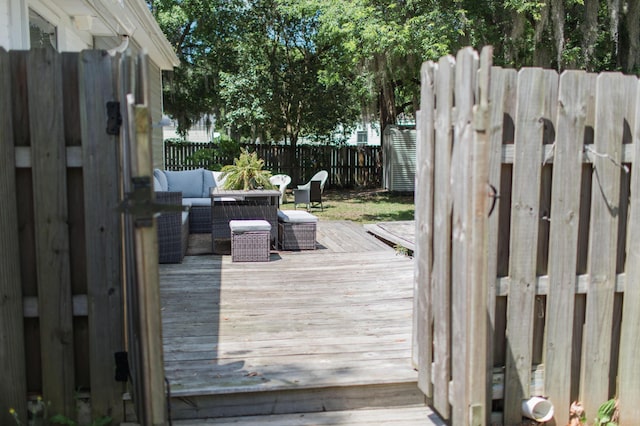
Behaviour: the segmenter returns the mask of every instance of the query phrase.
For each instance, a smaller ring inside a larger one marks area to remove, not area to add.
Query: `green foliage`
[[[56,414],[50,417],[47,415],[51,404],[50,402],[45,403],[40,395],[36,400],[29,404],[29,416],[27,424],[32,425],[40,425],[44,426],[51,425],[57,425],[76,426],[79,424],[76,421],[69,417],[61,414]],[[112,424],[113,420],[110,416],[103,416],[93,420],[90,425],[93,426],[108,426]],[[23,425],[16,411],[12,408],[8,411],[18,426]]]
[[[231,164],[234,158],[238,156],[241,151],[240,144],[225,135],[222,135],[217,142],[214,148],[202,148],[187,158],[187,160],[191,161],[198,165],[206,168],[210,170],[219,170],[225,165]]]
[[[618,426],[617,419],[617,399],[614,398],[607,401],[600,406],[598,410],[597,416],[595,420],[594,426]]]
[[[148,0],[150,7],[168,38],[175,48],[183,64],[165,78],[164,103],[167,113],[177,120],[181,134],[204,114],[214,114],[236,140],[285,141],[294,146],[300,137],[326,138],[339,124],[348,129],[360,120],[372,121],[377,115],[382,129],[402,114],[411,117],[419,107],[419,80],[421,64],[470,45],[478,50],[486,45],[494,46],[494,65],[511,67],[534,66],[558,69],[580,68],[592,71],[619,70],[636,73],[640,68],[640,57],[637,36],[640,8],[622,2],[570,0],[555,2],[540,0],[415,0],[404,1],[374,0],[193,0]]]
[[[223,185],[225,189],[244,190],[261,189],[272,189],[276,188],[270,183],[271,171],[263,170],[264,160],[258,158],[257,153],[251,153],[243,148],[238,158],[234,159],[234,165],[227,165],[222,168],[222,176],[225,180]]]

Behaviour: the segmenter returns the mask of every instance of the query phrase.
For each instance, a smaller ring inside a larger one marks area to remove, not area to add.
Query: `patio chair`
[[[297,189],[305,189],[310,190],[312,181],[320,181],[320,185],[321,193],[323,190],[326,182],[328,178],[328,173],[326,170],[322,170],[318,172],[306,183],[307,184],[297,186]]]
[[[287,175],[283,174],[278,174],[270,177],[270,181],[273,185],[277,186],[281,194],[279,204],[283,204],[285,196],[285,192],[287,187],[291,182],[291,177]]]
[[[323,189],[328,177],[328,171],[323,170],[318,172],[312,177],[310,181],[303,185],[299,185],[294,191],[294,210],[298,204],[306,204],[308,210],[315,205],[321,204],[319,205],[323,211],[322,197]]]

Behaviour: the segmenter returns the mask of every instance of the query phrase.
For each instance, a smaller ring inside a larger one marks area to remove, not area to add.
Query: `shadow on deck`
[[[411,339],[413,296],[413,261],[367,233],[362,226],[348,222],[323,222],[318,223],[317,250],[296,252],[272,251],[269,263],[232,263],[230,256],[210,255],[187,256],[181,265],[160,265],[165,370],[171,389],[171,411],[173,419],[199,419],[174,424],[227,424],[225,418],[229,418],[229,424],[265,424],[267,419],[256,417],[241,421],[235,416],[260,416],[278,414],[331,412],[331,423],[323,423],[309,414],[305,422],[285,423],[283,417],[272,424],[345,424],[355,415],[345,410],[372,409],[379,416],[396,408],[407,408],[421,420],[402,424],[424,424],[432,413],[424,406],[424,397],[417,388],[417,374],[411,363]],[[334,421],[343,412],[344,422]]]

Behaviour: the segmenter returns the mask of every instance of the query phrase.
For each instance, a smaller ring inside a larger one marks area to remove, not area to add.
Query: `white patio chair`
[[[291,177],[287,175],[283,174],[278,174],[270,177],[270,181],[273,185],[277,186],[281,194],[279,204],[283,204],[285,196],[285,192],[287,187],[291,182]]]

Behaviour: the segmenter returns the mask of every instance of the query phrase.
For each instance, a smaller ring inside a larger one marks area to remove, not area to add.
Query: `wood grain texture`
[[[177,426],[205,426],[209,425],[226,426],[238,425],[249,426],[294,426],[313,425],[317,426],[330,425],[353,426],[370,426],[376,424],[394,426],[442,426],[446,424],[437,418],[433,411],[426,407],[404,407],[400,408],[380,409],[365,409],[346,411],[335,411],[319,413],[295,414],[243,417],[231,419],[187,420],[173,422]]]
[[[0,368],[5,374],[5,379],[0,382],[0,424],[9,424],[14,421],[9,414],[9,409],[13,407],[21,418],[26,418],[27,410],[25,398],[26,384],[24,379],[26,375],[24,334],[20,261],[20,252],[15,248],[19,246],[18,219],[14,157],[14,139],[12,117],[12,90],[10,66],[10,55],[0,47],[0,93],[4,94],[0,99],[0,141],[0,158],[4,158],[4,166],[0,170],[0,197],[3,201],[3,206],[0,210],[0,269],[0,340],[3,346],[3,356],[0,356]]]
[[[626,276],[632,284],[625,288],[621,328],[619,370],[619,397],[621,412],[621,424],[640,424],[640,399],[640,359],[637,355],[640,351],[640,334],[637,329],[640,322],[640,286],[636,284],[640,282],[640,197],[634,195],[631,199],[629,215],[629,226],[626,267]],[[636,153],[635,158],[640,160],[640,83],[636,83],[635,125],[633,132],[634,147]],[[633,172],[631,178],[631,194],[640,194],[640,174],[637,167],[633,167]]]
[[[549,267],[549,281],[547,302],[546,359],[545,391],[555,407],[569,407],[571,402],[570,391],[571,382],[572,328],[565,325],[573,323],[576,279],[577,248],[580,200],[582,153],[586,115],[588,83],[587,75],[583,72],[572,71],[563,73],[560,80],[559,103],[554,154],[550,220]],[[568,410],[558,410],[555,415],[557,422],[562,425],[568,422]]]
[[[124,326],[123,284],[121,272],[120,214],[117,209],[119,202],[119,163],[116,137],[105,132],[106,103],[116,98],[114,78],[104,78],[115,73],[112,58],[101,51],[84,51],[79,58],[80,90],[79,101],[82,126],[84,210],[87,214],[85,220],[87,297],[90,335],[95,336],[89,343],[89,351],[91,371],[91,394],[93,403],[91,407],[95,418],[108,414],[114,418],[123,419],[121,397],[123,389],[122,383],[115,382],[113,371],[104,367],[114,364],[114,354],[125,349],[123,330]]]
[[[438,64],[436,90],[437,105],[435,123],[434,210],[434,218],[432,296],[434,329],[433,406],[438,413],[446,419],[450,418],[449,391],[449,383],[451,375],[451,325],[450,321],[451,309],[451,295],[450,291],[451,281],[451,213],[452,205],[450,179],[452,140],[452,117],[454,74],[454,58],[450,56],[441,58]]]
[[[493,287],[495,280],[487,276],[488,260],[488,235],[489,223],[488,214],[490,203],[487,185],[489,181],[491,152],[490,115],[490,91],[493,48],[487,47],[481,51],[475,103],[472,108],[473,116],[473,137],[470,149],[471,160],[470,205],[470,269],[467,300],[468,312],[468,323],[475,325],[476,330],[467,330],[467,363],[469,372],[467,382],[469,421],[470,425],[483,425],[489,420],[492,409],[490,388],[491,384],[491,369],[486,368],[491,365],[492,340],[491,333],[493,329],[490,320],[491,313],[487,309],[493,306],[493,293],[488,290]]]
[[[139,343],[143,362],[141,376],[144,395],[142,416],[143,423],[157,425],[164,424],[167,419],[167,406],[165,396],[165,378],[162,372],[163,366],[161,305],[159,280],[157,231],[155,226],[147,226],[137,221],[134,231],[136,283],[138,296],[137,303],[138,320],[140,325]],[[127,107],[129,123],[134,132],[128,148],[131,155],[131,178],[151,178],[153,171],[151,139],[151,117],[149,107],[148,56],[140,54],[136,70],[138,76],[136,88],[135,102],[129,97]],[[153,199],[153,187],[149,186],[136,188],[147,192],[148,200]]]
[[[319,221],[317,234],[318,250],[301,252],[273,251],[269,262],[233,263],[229,256],[210,255],[187,256],[182,264],[160,265],[165,370],[174,397],[197,400],[201,410],[207,409],[206,395],[240,395],[258,392],[265,401],[272,399],[271,392],[281,393],[281,404],[286,404],[291,392],[299,392],[301,409],[313,403],[309,396],[321,388],[334,388],[335,399],[332,405],[338,403],[341,393],[357,387],[376,404],[384,404],[384,398],[380,399],[378,387],[400,386],[398,391],[412,385],[416,392],[406,399],[414,404],[419,393],[417,389],[417,373],[411,364],[414,259],[397,254],[391,247],[365,244],[376,239],[355,223]],[[358,251],[333,250],[343,239],[336,234],[350,227],[350,246],[362,242]],[[235,415],[252,408],[238,406]],[[224,410],[219,401],[210,410]],[[387,403],[401,400],[389,394]]]
[[[61,59],[53,49],[31,50],[28,59],[28,90],[34,198],[35,245],[37,262],[38,297],[47,302],[39,304],[41,350],[46,356],[42,357],[42,385],[44,398],[51,401],[51,410],[67,416],[75,416],[75,391],[74,350],[70,273],[67,189],[63,118]]]
[[[435,133],[434,129],[435,91],[433,75],[435,70],[435,63],[426,61],[422,66],[421,73],[421,96],[416,153],[416,181],[424,183],[415,187],[415,203],[417,207],[415,211],[415,228],[413,249],[419,247],[418,252],[413,252],[416,262],[414,284],[415,291],[414,304],[414,338],[413,360],[418,370],[418,387],[430,398],[433,392],[432,388],[431,367],[433,360],[432,350],[433,328],[433,319],[431,283],[433,258],[433,249],[432,245],[433,231],[434,164]]]
[[[580,393],[585,409],[589,412],[597,412],[599,405],[613,395],[609,388],[610,360],[614,306],[614,292],[616,272],[616,260],[620,181],[622,170],[619,165],[621,160],[621,149],[625,127],[625,96],[630,95],[626,91],[625,78],[621,74],[611,73],[603,73],[598,76],[596,86],[596,119],[594,133],[594,149],[596,156],[593,166],[589,247],[589,271],[590,277],[586,303]]]
[[[449,391],[452,424],[459,424],[468,421],[469,397],[468,391],[470,371],[468,361],[470,354],[468,327],[470,305],[469,301],[472,277],[472,217],[473,213],[472,202],[472,157],[474,132],[473,127],[473,110],[479,59],[477,53],[469,47],[458,52],[456,57],[454,94],[455,114],[453,121],[453,148],[451,156],[452,225],[451,260],[451,282],[450,286],[451,296],[451,387]]]
[[[558,83],[542,69],[524,69],[519,72],[518,78],[517,107],[515,121],[515,156],[513,168],[513,185],[512,194],[509,274],[511,278],[511,285],[509,290],[507,314],[507,346],[505,380],[505,399],[504,420],[505,424],[518,424],[521,418],[521,400],[528,397],[531,370],[536,270],[536,251],[540,216],[539,205],[541,167],[541,156],[545,122],[549,118],[545,96],[549,86]]]

